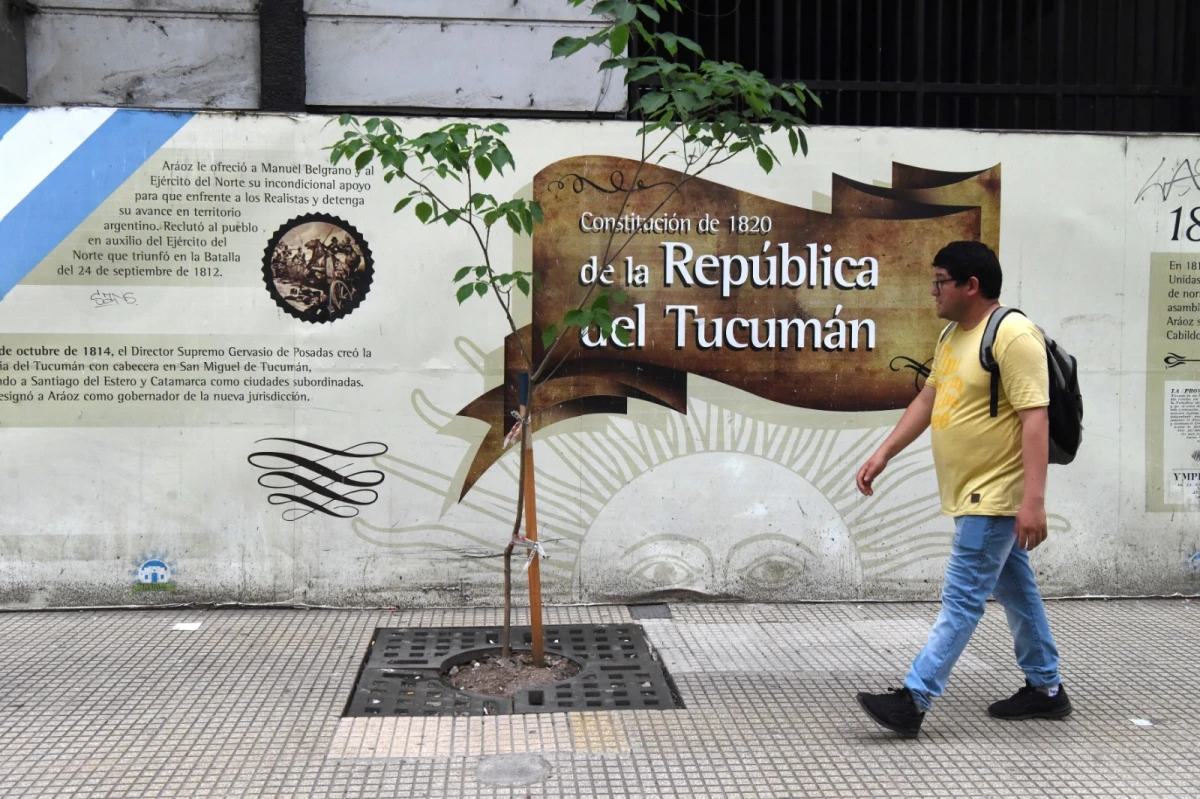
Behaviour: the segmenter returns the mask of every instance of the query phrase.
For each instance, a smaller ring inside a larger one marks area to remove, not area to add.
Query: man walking
[[[873,482],[890,460],[931,426],[932,449],[943,513],[955,518],[955,532],[945,576],[940,613],[901,688],[884,694],[859,693],[856,699],[873,720],[905,737],[915,737],[934,697],[941,696],[952,669],[983,615],[986,599],[993,593],[1006,610],[1017,660],[1026,677],[1026,685],[1013,696],[989,706],[989,714],[1002,719],[1063,718],[1073,710],[1058,675],[1058,654],[1027,553],[1048,536],[1044,497],[1049,445],[1047,357],[1042,333],[1021,314],[1009,314],[997,330],[993,352],[1000,371],[998,414],[990,415],[990,374],[980,365],[980,344],[990,316],[999,306],[1002,270],[993,250],[980,242],[952,241],[935,256],[933,290],[938,316],[952,323],[937,346],[931,375],[889,436],[857,472],[857,487],[865,496],[873,494]]]

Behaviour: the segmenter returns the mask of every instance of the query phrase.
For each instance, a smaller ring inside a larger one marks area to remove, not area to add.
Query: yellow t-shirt
[[[1000,370],[998,416],[990,417],[990,375],[980,364],[979,351],[987,318],[968,331],[956,325],[936,347],[934,363],[927,384],[937,390],[931,419],[932,447],[943,513],[950,516],[973,515],[1015,516],[1023,498],[1022,424],[1016,411],[1049,406],[1048,374],[1044,340],[1036,326],[1020,314],[1010,313],[998,327],[993,353]]]

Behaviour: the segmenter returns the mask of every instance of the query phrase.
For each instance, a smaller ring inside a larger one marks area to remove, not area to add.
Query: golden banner
[[[553,163],[535,175],[534,194],[546,217],[533,235],[533,269],[537,276],[531,326],[519,331],[536,364],[543,359],[542,332],[605,288],[624,290],[628,301],[611,309],[629,343],[601,339],[596,330],[571,332],[554,350],[531,407],[533,429],[587,413],[625,413],[628,398],[643,399],[686,414],[687,374],[700,375],[786,405],[834,411],[864,411],[903,408],[915,396],[913,374],[895,365],[927,362],[942,326],[929,295],[933,256],[952,240],[981,240],[999,252],[1000,167],[969,173],[951,173],[893,164],[892,187],[876,187],[834,175],[830,214],[785,204],[671,170],[608,156],[581,156]],[[505,382],[458,412],[492,426],[474,456],[460,496],[499,458],[517,406],[516,375],[525,368],[516,338],[505,340]],[[606,251],[617,255],[605,263]]]

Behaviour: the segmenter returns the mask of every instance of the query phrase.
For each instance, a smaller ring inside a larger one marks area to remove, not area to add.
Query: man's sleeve
[[[943,338],[940,338],[937,344],[935,344],[935,351],[930,373],[926,379],[925,385],[931,387],[936,387],[937,378],[941,352],[944,348],[944,337],[945,333],[943,331]]]
[[[997,348],[996,359],[1000,370],[1001,384],[1011,406],[1018,411],[1049,406],[1049,386],[1048,369],[1044,341],[1035,330],[1018,333],[1002,350]]]

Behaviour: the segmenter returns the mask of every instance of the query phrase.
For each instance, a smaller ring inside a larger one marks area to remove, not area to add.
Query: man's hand
[[[873,496],[873,480],[885,469],[890,458],[885,455],[880,448],[860,467],[857,474],[856,481],[858,491],[867,496]]]
[[[919,436],[929,425],[936,394],[935,389],[927,384],[921,390],[907,408],[896,427],[858,471],[856,479],[857,489],[867,497],[873,495],[873,481],[885,468],[892,457],[900,452]]]
[[[1016,519],[1016,537],[1018,545],[1024,550],[1032,550],[1045,540],[1048,535],[1046,511],[1043,502],[1031,501],[1024,501],[1020,507]]]

